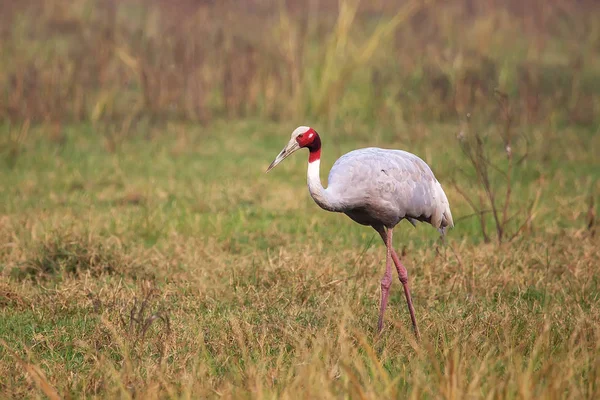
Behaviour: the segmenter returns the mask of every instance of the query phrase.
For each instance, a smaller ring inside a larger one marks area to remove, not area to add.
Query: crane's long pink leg
[[[392,249],[391,251],[393,260],[395,265],[399,276],[399,279],[402,283],[412,323],[415,335],[417,339],[420,339],[420,333],[417,325],[414,308],[408,282],[408,274],[406,269],[401,262],[396,252]]]
[[[408,274],[406,269],[401,262],[397,254],[394,250],[392,244],[392,238],[391,229],[387,229],[387,234],[383,227],[375,228],[382,238],[388,249],[388,253],[391,253],[391,257],[395,265],[401,282],[403,286],[404,291],[414,331],[416,337],[420,340],[420,333],[417,325],[414,308],[408,282]]]
[[[378,323],[378,334],[382,331],[383,327],[384,315],[387,305],[389,293],[389,290],[392,282],[391,263],[392,265],[391,249],[392,251],[391,245],[392,231],[390,228],[388,231],[389,243],[386,243],[387,254],[386,257],[386,270],[384,275],[381,281],[381,305],[379,318]]]

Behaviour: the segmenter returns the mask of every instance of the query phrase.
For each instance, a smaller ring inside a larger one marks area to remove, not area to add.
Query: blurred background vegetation
[[[600,11],[593,0],[516,0],[392,1],[282,0],[222,1],[200,0],[80,0],[20,1],[2,0],[0,4],[0,118],[11,122],[50,123],[59,137],[61,124],[91,121],[108,136],[125,136],[139,119],[189,121],[207,123],[220,118],[243,118],[315,120],[346,124],[356,122],[397,127],[417,121],[454,121],[468,113],[488,114],[496,110],[491,94],[497,88],[512,98],[515,121],[596,126],[600,110]]]

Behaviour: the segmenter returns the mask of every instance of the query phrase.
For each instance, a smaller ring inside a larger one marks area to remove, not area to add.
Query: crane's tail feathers
[[[436,226],[443,237],[446,233],[448,227],[454,227],[453,219],[452,216],[448,200],[441,186],[438,181],[437,189],[438,187],[439,204],[438,202],[439,221],[439,225]]]
[[[442,225],[445,227],[454,227],[454,225],[452,215],[448,203],[446,203],[446,207],[447,207],[443,214],[443,216]]]

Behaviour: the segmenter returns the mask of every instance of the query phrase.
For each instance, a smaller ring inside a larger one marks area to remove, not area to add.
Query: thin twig
[[[479,214],[480,216],[479,220],[480,222],[482,234],[486,243],[488,243],[490,240],[487,234],[485,227],[485,221],[480,209],[478,209],[478,208],[465,192],[461,190],[459,186],[454,182],[453,181],[453,185],[455,188],[461,195],[469,204],[474,211],[474,212]]]

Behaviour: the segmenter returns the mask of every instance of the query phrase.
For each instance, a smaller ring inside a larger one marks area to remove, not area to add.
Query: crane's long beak
[[[296,140],[295,139],[291,139],[290,141],[285,147],[278,155],[275,159],[270,165],[266,171],[267,172],[268,172],[286,158],[288,157],[300,148]]]

